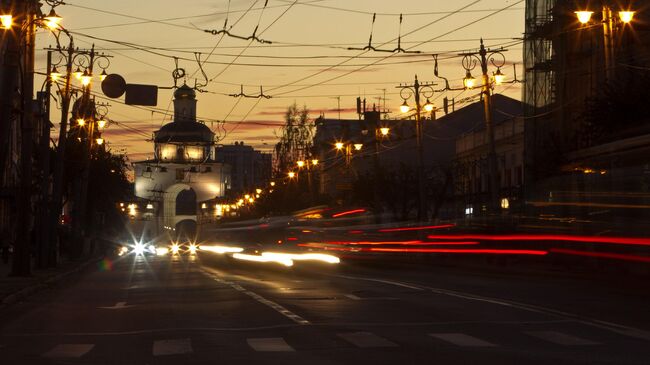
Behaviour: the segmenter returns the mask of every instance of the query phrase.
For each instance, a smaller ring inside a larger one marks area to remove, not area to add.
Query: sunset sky
[[[63,25],[74,34],[76,47],[90,47],[93,42],[98,49],[113,56],[108,72],[121,74],[129,83],[173,86],[174,57],[179,57],[179,67],[186,69],[188,85],[206,83],[195,60],[195,52],[199,52],[208,81],[198,96],[198,116],[217,133],[219,143],[228,144],[241,140],[260,149],[271,149],[276,140],[275,134],[287,107],[294,102],[311,110],[311,116],[338,117],[337,106],[339,95],[343,118],[354,118],[356,96],[366,97],[369,107],[386,94],[386,107],[392,111],[391,117],[398,117],[401,100],[397,87],[401,82],[412,82],[415,74],[423,81],[435,81],[432,54],[438,54],[440,59],[440,75],[449,78],[453,87],[459,87],[464,73],[458,52],[476,50],[481,36],[490,47],[508,46],[506,54],[508,65],[502,70],[512,79],[514,62],[521,79],[522,37],[524,29],[524,1],[486,0],[441,1],[437,0],[374,1],[364,0],[269,0],[265,8],[265,0],[193,0],[182,1],[160,0],[70,0],[56,10],[64,18]],[[115,122],[104,135],[113,150],[126,152],[133,161],[152,156],[153,147],[146,137],[169,121],[173,113],[171,101],[172,90],[161,89],[156,107],[136,107],[123,105],[123,99],[100,100],[110,102],[108,117]],[[372,23],[373,13],[377,13],[373,33],[373,46],[380,49],[393,49],[397,47],[400,13],[404,14],[401,29],[403,48],[423,52],[419,54],[392,53],[352,50],[347,47],[361,48],[367,45]],[[272,44],[209,34],[203,30],[222,30],[227,17],[229,33],[245,37],[251,36],[258,23],[257,37]],[[500,86],[495,91],[519,99],[521,95],[521,83]],[[240,93],[240,83],[247,94],[258,95],[261,85],[270,99],[233,98],[227,95]],[[38,49],[55,44],[54,38],[42,31],[38,39]],[[448,91],[447,96],[458,100],[477,94],[473,91]],[[44,70],[44,51],[39,51],[37,68]],[[438,93],[434,104],[441,108],[444,93]],[[58,125],[58,111],[53,109],[53,121]],[[93,91],[101,92],[98,83]]]

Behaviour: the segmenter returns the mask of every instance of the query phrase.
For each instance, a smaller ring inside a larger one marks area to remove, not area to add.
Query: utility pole
[[[39,149],[40,148],[41,163],[40,167],[41,173],[41,198],[39,206],[39,233],[38,238],[39,240],[38,265],[41,269],[50,266],[49,258],[50,244],[50,230],[49,207],[50,171],[50,132],[51,128],[50,115],[50,107],[52,80],[50,76],[52,68],[52,52],[50,49],[47,54],[47,69],[46,88],[45,92],[39,92],[39,106],[41,106],[42,114],[40,118],[42,125],[42,132]]]
[[[416,173],[417,177],[418,193],[418,206],[417,217],[419,221],[425,221],[427,217],[427,208],[424,178],[423,147],[422,141],[423,129],[423,124],[421,115],[422,107],[428,112],[434,109],[429,99],[434,93],[432,86],[435,85],[430,83],[420,84],[416,74],[414,83],[411,85],[402,85],[397,88],[401,89],[400,94],[404,101],[401,107],[401,111],[406,114],[410,109],[406,101],[410,96],[414,96],[415,100],[416,134],[417,162],[417,169]],[[420,102],[421,94],[426,98],[426,103],[423,107]]]
[[[67,57],[65,79],[65,84],[63,88],[63,92],[59,95],[61,99],[61,115],[55,166],[53,177],[53,188],[51,204],[50,229],[55,233],[50,235],[49,256],[49,261],[50,266],[56,266],[58,262],[58,231],[59,221],[62,209],[64,163],[67,138],[68,117],[69,113],[71,98],[71,81],[75,50],[73,39],[71,36],[68,49],[59,49],[59,51],[67,51]]]

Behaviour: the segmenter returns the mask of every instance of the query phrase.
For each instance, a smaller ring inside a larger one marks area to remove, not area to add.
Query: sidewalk
[[[36,292],[56,285],[58,281],[74,273],[82,270],[100,261],[96,256],[95,258],[76,260],[63,260],[56,268],[44,269],[33,269],[31,277],[10,277],[11,264],[6,264],[0,261],[0,309],[8,305],[15,303]]]

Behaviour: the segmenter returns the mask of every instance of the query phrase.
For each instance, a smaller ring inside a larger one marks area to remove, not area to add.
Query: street
[[[650,314],[647,294],[639,283],[596,283],[577,277],[532,274],[527,276],[412,265],[387,267],[343,262],[339,265],[297,265],[289,269],[278,264],[234,262],[202,251],[198,256],[146,256],[130,254],[86,271],[56,288],[43,292],[0,312],[0,356],[5,364],[392,364],[399,363],[411,364],[649,364]]]

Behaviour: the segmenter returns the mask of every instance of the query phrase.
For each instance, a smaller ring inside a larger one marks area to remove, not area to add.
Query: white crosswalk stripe
[[[182,354],[192,353],[191,339],[185,338],[183,339],[159,340],[154,342],[153,347],[153,356],[177,355]]]
[[[369,332],[354,332],[350,333],[339,333],[338,336],[358,347],[362,348],[383,347],[397,347],[398,345],[384,338]]]
[[[527,331],[525,333],[531,336],[550,342],[561,345],[568,346],[574,346],[597,345],[601,343],[577,337],[560,332],[554,331]]]
[[[497,345],[472,336],[461,333],[430,333],[429,336],[451,343],[458,346],[469,347],[496,347]]]
[[[287,344],[283,338],[251,338],[246,340],[250,347],[259,352],[291,352],[295,351],[292,347]]]
[[[93,349],[95,345],[93,344],[59,344],[41,356],[48,358],[79,358],[81,357]]]

